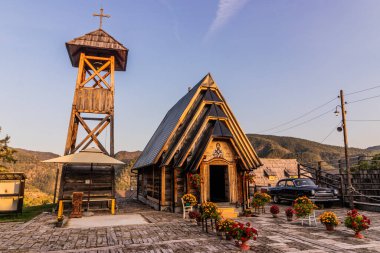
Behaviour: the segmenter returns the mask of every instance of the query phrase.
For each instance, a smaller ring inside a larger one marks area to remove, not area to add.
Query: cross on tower
[[[94,13],[93,16],[98,17],[100,18],[100,22],[99,29],[102,29],[102,25],[103,17],[110,18],[111,16],[107,14],[103,14],[103,8],[100,9],[100,14]]]

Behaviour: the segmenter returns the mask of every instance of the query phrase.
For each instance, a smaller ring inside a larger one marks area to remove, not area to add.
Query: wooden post
[[[318,161],[316,173],[316,185],[318,185],[322,182],[320,182],[321,175],[321,171],[322,161]]]
[[[172,212],[175,213],[176,197],[176,172],[174,167],[172,167]]]
[[[57,219],[60,220],[64,217],[63,216],[64,205],[62,200],[60,200],[58,206],[58,210]]]
[[[345,186],[343,172],[341,160],[340,158],[338,161],[339,170],[340,182],[341,187],[342,201],[342,208],[345,204],[345,195],[346,197]]]
[[[341,109],[343,129],[344,144],[345,156],[346,169],[348,193],[349,201],[349,205],[352,210],[354,207],[352,191],[352,177],[350,169],[348,153],[348,142],[347,131],[346,114],[344,96],[343,90],[340,90]]]
[[[299,179],[301,176],[301,170],[300,172],[301,168],[300,169],[301,166],[298,162],[297,164],[297,175]]]
[[[140,183],[140,170],[137,170],[137,190],[136,188],[137,192],[136,198],[138,202],[139,199],[139,197],[140,185],[139,187]]]
[[[161,169],[161,195],[160,204],[162,205],[166,205],[166,200],[165,196],[166,192],[166,181],[165,183],[166,175],[166,168],[164,165]]]
[[[246,208],[245,207],[245,189],[244,185],[245,179],[245,171],[243,171],[242,174],[241,178],[242,176],[242,202],[243,212]]]
[[[56,176],[55,180],[54,195],[53,200],[53,204],[57,203],[56,202],[57,189],[59,174],[59,165],[57,164]]]
[[[116,203],[116,201],[114,197],[111,201],[111,214],[114,215],[115,215]]]

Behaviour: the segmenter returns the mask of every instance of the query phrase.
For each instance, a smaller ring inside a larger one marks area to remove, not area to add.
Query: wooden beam
[[[108,125],[108,121],[107,124],[104,124],[109,118],[111,116],[106,116],[106,117],[102,119],[94,129],[88,133],[88,134],[74,150],[73,153],[75,153],[89,138],[93,136],[93,135],[103,124],[106,126],[102,128],[102,130]],[[94,136],[96,136],[96,137],[100,134]],[[79,113],[78,116],[80,117]],[[84,148],[86,148],[85,146]],[[83,121],[84,123],[84,120]]]
[[[164,166],[162,167],[161,168],[161,198],[160,200],[162,205],[165,205],[166,200],[165,196],[166,198],[166,179],[165,181],[166,177],[166,167]]]
[[[112,115],[114,114],[110,115],[110,156],[114,157],[115,153],[114,155],[114,115]]]
[[[100,85],[101,81],[102,80],[97,80],[94,78],[96,81],[96,83],[92,86],[93,88],[97,86],[97,85],[101,87],[102,88],[104,88]],[[108,74],[109,76],[111,72],[109,71],[104,75],[103,76],[104,79],[108,77]],[[91,74],[90,72],[89,74]]]
[[[84,59],[85,63],[92,69],[94,73],[88,78],[83,82],[81,84],[82,88],[86,83],[88,83],[89,80],[93,79],[93,77],[98,76],[101,80],[107,87],[109,90],[110,88],[110,87],[108,83],[102,76],[100,73],[102,71],[107,68],[111,64],[110,61],[107,62],[98,69],[95,69],[91,63],[86,59]]]
[[[81,117],[78,112],[76,115],[76,117],[77,117],[79,121],[87,132],[90,134],[93,140],[97,145],[105,154],[109,155],[108,151],[104,148],[104,147],[99,141],[96,136],[92,133],[90,132],[92,132],[86,123]]]
[[[101,132],[108,126],[109,122],[108,120],[95,134],[96,137],[98,137]],[[93,140],[91,139],[84,145],[83,149],[85,149],[91,144]]]
[[[94,60],[104,61],[108,61],[110,59],[108,57],[104,57],[92,56],[86,56],[87,59]]]

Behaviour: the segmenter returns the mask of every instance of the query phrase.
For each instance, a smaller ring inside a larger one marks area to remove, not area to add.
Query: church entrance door
[[[226,191],[228,187],[228,175],[227,177],[228,166],[214,165],[210,165],[210,201],[215,202],[227,202],[229,201],[228,196],[228,191]]]

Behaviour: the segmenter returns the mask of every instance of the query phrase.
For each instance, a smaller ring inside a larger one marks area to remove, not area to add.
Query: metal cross
[[[98,17],[100,18],[100,22],[99,29],[103,29],[102,28],[103,17],[110,18],[111,16],[107,14],[103,14],[103,8],[100,9],[100,14],[98,14],[94,13],[93,16]]]

